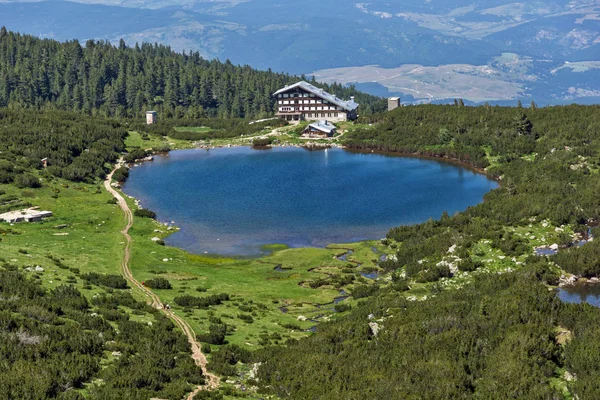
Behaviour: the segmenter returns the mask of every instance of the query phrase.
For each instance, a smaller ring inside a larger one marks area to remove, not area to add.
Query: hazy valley
[[[158,1],[8,2],[0,3],[3,24],[11,29],[60,40],[98,38],[116,43],[122,37],[130,44],[143,41],[164,43],[179,51],[197,50],[206,58],[230,59],[234,64],[248,64],[256,68],[317,76],[326,82],[356,83],[363,89],[379,95],[397,94],[409,101],[442,101],[459,97],[472,102],[503,102],[531,98],[541,104],[592,102],[600,96],[597,85],[600,76],[594,62],[600,57],[600,5],[594,1],[511,2],[507,1],[429,1],[418,3],[403,1],[392,3],[381,1],[366,3],[309,0],[301,3],[285,0],[274,3],[264,0],[235,1]],[[563,68],[575,62],[578,67]]]

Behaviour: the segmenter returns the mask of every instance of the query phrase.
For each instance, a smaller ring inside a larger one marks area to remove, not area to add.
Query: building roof
[[[281,89],[274,93],[274,96],[288,91],[292,89],[301,88],[308,92],[316,95],[328,101],[333,104],[342,108],[347,111],[352,111],[358,108],[359,104],[352,99],[348,101],[344,101],[329,93],[309,83],[304,81],[300,81],[290,86],[286,86],[285,88]]]
[[[44,218],[52,216],[52,212],[48,211],[41,211],[34,208],[12,211],[0,214],[0,221],[11,222],[19,222],[23,220],[28,220],[34,218]]]
[[[329,134],[337,129],[335,125],[332,124],[327,121],[320,121],[311,124],[308,126],[318,130],[319,130],[325,133]]]

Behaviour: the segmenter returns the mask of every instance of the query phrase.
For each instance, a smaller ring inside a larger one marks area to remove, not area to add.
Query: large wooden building
[[[347,101],[342,100],[331,94],[304,81],[302,81],[293,85],[284,87],[273,94],[277,100],[277,116],[287,121],[314,120],[343,121],[356,119],[358,106],[353,97]]]

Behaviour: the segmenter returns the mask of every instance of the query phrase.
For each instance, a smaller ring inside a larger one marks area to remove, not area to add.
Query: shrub
[[[121,289],[128,289],[127,282],[123,277],[119,275],[105,274],[100,274],[92,272],[91,273],[83,274],[82,273],[81,278],[98,286],[105,286],[110,288]]]
[[[208,333],[198,335],[198,339],[202,342],[205,342],[209,344],[217,345],[221,345],[225,343],[225,336],[227,332],[227,325],[223,324],[210,324]]]
[[[420,272],[417,278],[417,282],[423,283],[430,282],[434,282],[442,278],[447,277],[451,277],[452,275],[450,270],[448,266],[442,265],[438,266],[436,265]]]
[[[217,294],[215,295],[211,295],[203,298],[189,295],[179,296],[174,298],[175,303],[183,307],[188,307],[207,308],[213,305],[220,305],[224,301],[229,300],[229,294]]]
[[[345,304],[339,303],[341,304],[336,304],[334,307],[335,312],[343,312],[348,311],[352,308],[351,307],[349,304]]]
[[[121,167],[115,171],[112,178],[118,182],[124,182],[128,177],[129,176],[129,172],[128,168],[124,167]]]
[[[153,289],[172,289],[172,286],[170,282],[166,279],[161,277],[157,277],[157,278],[150,279],[145,281],[145,286],[146,286]]]
[[[27,173],[15,176],[14,181],[15,185],[19,188],[37,188],[41,187],[41,184],[38,178],[32,174],[28,173]]]
[[[352,291],[352,298],[353,296],[356,300],[357,299],[363,298],[371,296],[376,293],[379,289],[379,285],[371,285],[357,284]]]
[[[263,147],[271,145],[273,142],[273,138],[269,137],[265,138],[257,138],[253,139],[252,143],[254,147]]]
[[[253,317],[249,314],[240,314],[239,313],[238,318],[247,323],[253,323],[254,321]]]
[[[134,215],[140,217],[144,218],[148,218],[155,219],[156,217],[156,213],[150,210],[139,208],[141,209],[137,209],[134,211]]]
[[[458,265],[459,270],[465,272],[470,272],[474,271],[479,268],[483,267],[484,265],[482,262],[478,261],[474,261],[470,258],[465,258],[460,261]]]

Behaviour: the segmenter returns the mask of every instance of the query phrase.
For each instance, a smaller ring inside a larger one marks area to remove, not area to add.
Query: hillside
[[[565,399],[598,397],[600,388],[595,379],[600,363],[597,356],[582,350],[599,346],[596,322],[600,320],[600,309],[584,304],[578,305],[561,303],[552,288],[569,273],[588,278],[600,275],[597,259],[600,249],[598,240],[577,247],[573,242],[591,228],[596,237],[600,209],[595,199],[599,184],[600,146],[598,108],[578,106],[524,109],[492,107],[466,107],[458,105],[406,107],[365,119],[371,124],[346,135],[347,147],[369,151],[377,150],[454,159],[472,165],[501,180],[503,186],[486,195],[485,202],[460,213],[423,224],[391,228],[383,244],[397,243],[397,252],[378,264],[392,275],[379,281],[377,292],[354,289],[353,296],[363,298],[347,317],[318,326],[316,335],[258,352],[254,360],[262,362],[257,382],[263,392],[286,398],[360,398],[495,399],[518,398]],[[532,246],[562,242],[559,253],[550,257],[534,255]]]
[[[297,82],[301,77],[267,71],[258,71],[247,66],[235,66],[231,62],[207,61],[196,52],[188,54],[174,52],[168,46],[145,44],[128,47],[122,40],[118,47],[102,41],[87,40],[83,46],[77,41],[61,42],[8,32],[4,27],[0,29],[0,107],[15,105],[40,108],[49,104],[64,110],[91,112],[99,111],[106,115],[121,117],[141,116],[142,112],[153,109],[161,112],[163,117],[265,118],[273,115],[275,101],[272,94],[285,85]],[[381,99],[358,91],[354,88],[335,84],[319,86],[345,99],[355,95],[364,115],[384,109],[385,105]]]
[[[387,94],[400,94],[408,100],[423,101],[438,101],[460,97],[476,102],[534,98],[539,104],[556,104],[573,101],[590,102],[598,98],[597,71],[577,72],[567,71],[557,76],[549,72],[567,61],[597,61],[599,56],[599,8],[596,2],[584,0],[553,0],[548,2],[474,1],[433,1],[417,3],[403,0],[392,3],[380,0],[364,3],[307,0],[307,2],[258,0],[213,2],[209,1],[127,1],[97,0],[76,2],[31,2],[8,1],[0,4],[4,24],[10,29],[60,40],[99,38],[117,44],[121,37],[131,46],[144,41],[168,44],[178,51],[197,51],[206,59],[218,58],[258,68],[302,74],[315,73],[328,82],[353,83],[379,83]],[[511,61],[499,68],[495,59],[508,52],[525,61],[526,71],[510,71]],[[472,86],[483,90],[466,91],[460,81],[469,77],[469,70],[485,68],[495,72],[480,77]],[[384,76],[398,75],[398,80],[362,73],[361,67],[377,65]],[[409,73],[411,65],[433,68],[427,76],[417,76]],[[351,75],[325,72],[339,68],[357,70]]]

